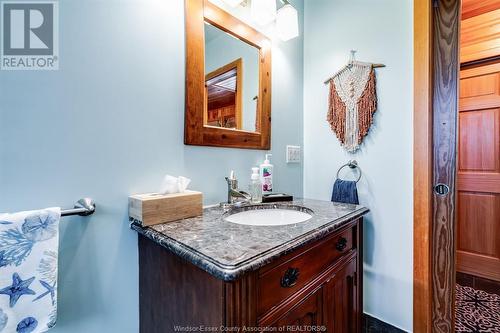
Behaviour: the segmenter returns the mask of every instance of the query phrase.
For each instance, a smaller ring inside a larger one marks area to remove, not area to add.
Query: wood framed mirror
[[[186,90],[185,113],[185,131],[184,142],[188,145],[195,145],[270,150],[271,136],[271,42],[267,37],[207,0],[185,0],[186,30]]]

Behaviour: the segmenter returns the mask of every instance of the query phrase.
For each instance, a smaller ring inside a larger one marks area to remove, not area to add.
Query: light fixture
[[[241,4],[244,0],[223,0],[225,3],[234,8],[235,8]]]
[[[276,30],[277,34],[282,41],[287,41],[291,39],[299,36],[299,32],[298,15],[297,11],[289,2],[285,0],[285,5],[278,10],[276,18]]]
[[[251,0],[251,15],[253,20],[259,25],[264,26],[270,23],[275,20],[276,16],[276,0]]]

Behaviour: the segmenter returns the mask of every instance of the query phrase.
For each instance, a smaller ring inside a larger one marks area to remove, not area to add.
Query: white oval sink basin
[[[256,226],[277,226],[294,224],[304,222],[312,218],[312,215],[305,212],[289,209],[283,209],[277,208],[275,209],[253,209],[231,214],[225,218],[226,221],[238,224]]]

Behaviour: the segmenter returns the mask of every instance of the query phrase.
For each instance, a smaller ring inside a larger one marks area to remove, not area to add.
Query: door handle
[[[445,196],[449,193],[450,189],[448,185],[447,184],[439,183],[434,186],[434,191],[437,195],[441,196]]]

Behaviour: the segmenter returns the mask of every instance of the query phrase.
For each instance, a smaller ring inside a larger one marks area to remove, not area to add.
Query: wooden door
[[[500,63],[486,65],[461,71],[460,88],[458,178],[458,210],[457,271],[495,280],[500,281]]]
[[[277,329],[277,331],[288,332],[298,332],[303,331],[305,332],[312,327],[321,327],[323,324],[323,297],[322,288],[317,289],[303,300],[293,307],[276,321],[272,325],[268,325],[268,327],[272,327]]]
[[[337,273],[325,284],[324,291],[324,311],[325,325],[328,333],[353,333],[360,332],[360,322],[357,317],[358,313],[356,277],[356,260],[355,258]]]

